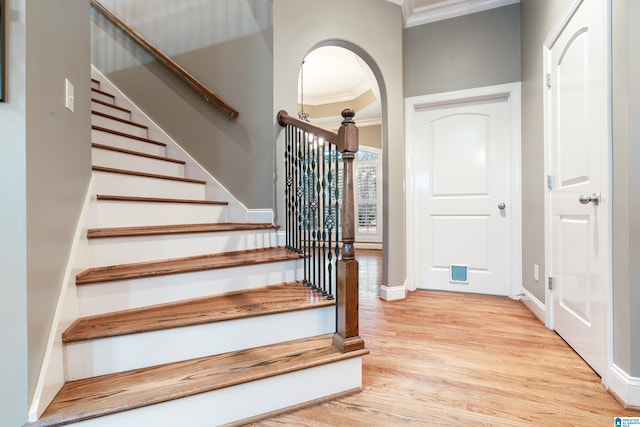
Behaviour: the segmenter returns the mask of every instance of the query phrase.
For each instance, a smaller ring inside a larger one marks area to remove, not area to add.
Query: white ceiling
[[[380,122],[381,114],[381,106],[378,85],[369,67],[356,55],[345,48],[328,46],[314,50],[305,58],[303,72],[304,105],[319,105],[353,100],[367,91],[371,89],[376,96],[376,102],[357,112],[356,121]],[[519,0],[387,0],[402,7],[405,28],[415,26],[512,4],[519,2]],[[318,123],[328,123],[339,119],[335,117],[312,120]],[[300,79],[298,83],[300,102]]]

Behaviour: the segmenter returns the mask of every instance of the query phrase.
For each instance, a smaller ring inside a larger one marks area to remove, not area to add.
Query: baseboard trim
[[[546,324],[546,308],[544,304],[540,301],[532,294],[524,288],[521,289],[520,299],[525,306],[544,324]]]
[[[406,298],[406,288],[403,286],[394,286],[392,287],[383,285],[380,286],[379,295],[380,298],[386,301],[390,301],[401,300]]]
[[[272,224],[274,219],[273,214],[273,210],[269,209],[247,209],[247,222],[268,223]]]
[[[623,370],[615,364],[612,364],[609,370],[609,383],[608,392],[626,409],[631,410],[640,411],[640,377],[633,377],[629,375]]]

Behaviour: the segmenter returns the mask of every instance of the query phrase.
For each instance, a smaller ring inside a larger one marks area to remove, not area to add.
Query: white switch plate
[[[534,280],[537,282],[539,282],[539,266],[536,264],[534,264]]]
[[[74,112],[74,89],[73,84],[69,81],[68,77],[66,80],[65,78],[65,106],[69,111]]]

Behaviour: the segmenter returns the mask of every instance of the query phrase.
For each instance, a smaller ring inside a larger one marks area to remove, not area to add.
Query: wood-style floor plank
[[[540,426],[612,426],[614,417],[639,417],[640,413],[626,410],[605,390],[598,375],[556,334],[545,327],[521,302],[502,297],[427,291],[410,292],[404,301],[384,302],[377,297],[378,286],[382,277],[380,269],[380,253],[376,251],[357,251],[360,264],[360,332],[370,353],[363,361],[363,392],[251,424],[264,427],[287,426]]]
[[[299,259],[303,256],[281,247],[273,247],[212,254],[155,261],[107,266],[90,268],[76,275],[76,285],[82,285],[102,282],[151,277],[165,275],[234,267],[252,264],[260,264]]]
[[[273,230],[278,229],[278,226],[270,223],[202,223],[200,224],[178,224],[149,226],[117,227],[88,229],[87,234],[88,239],[95,238],[124,237],[161,235],[178,234],[199,233],[216,232],[239,231],[264,230]]]
[[[240,291],[217,296],[194,299],[185,301],[80,318],[73,323],[62,335],[63,343],[67,343],[174,328],[287,312],[334,305],[336,301],[331,301],[299,282],[292,282],[244,291]]]
[[[340,353],[332,344],[332,335],[316,337],[212,356],[92,378],[68,382],[63,387],[39,420],[29,427],[51,427],[163,402],[236,385],[317,366],[367,354],[367,350],[356,351],[344,354]]]

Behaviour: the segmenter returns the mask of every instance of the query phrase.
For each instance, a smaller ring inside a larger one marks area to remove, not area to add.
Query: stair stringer
[[[227,210],[228,220],[234,222],[273,222],[273,211],[269,209],[262,209],[250,210],[208,172],[159,126],[97,69],[92,64],[92,77],[100,81],[101,85],[108,92],[116,94],[120,106],[130,109],[133,120],[149,126],[149,134],[151,138],[167,144],[167,154],[173,157],[177,157],[186,161],[185,170],[189,177],[206,181],[205,188],[205,198],[211,200],[223,200],[229,203]]]

